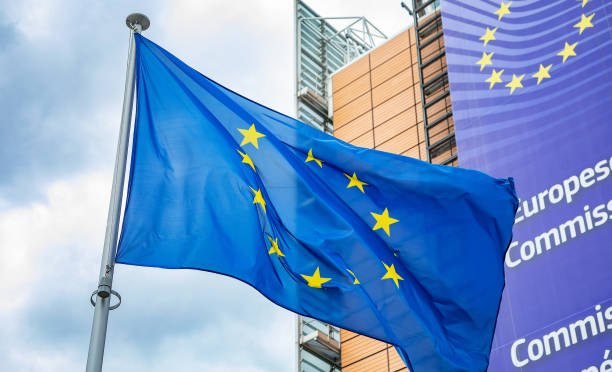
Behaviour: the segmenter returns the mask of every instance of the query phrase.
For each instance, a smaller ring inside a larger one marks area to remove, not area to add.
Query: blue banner
[[[489,371],[612,371],[612,10],[612,3],[606,0],[522,1],[444,0],[442,10],[451,93],[460,166],[484,171],[495,176],[514,175],[521,200],[515,223],[513,239],[505,259],[506,282],[490,359]]]

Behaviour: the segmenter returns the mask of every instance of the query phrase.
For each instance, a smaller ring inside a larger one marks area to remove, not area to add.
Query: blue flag
[[[269,299],[286,309],[396,345],[413,371],[485,371],[504,281],[503,258],[510,240],[517,200],[511,179],[495,179],[476,171],[430,164],[406,157],[353,146],[240,96],[205,77],[147,39],[136,34],[137,107],[128,195],[121,237],[116,258],[117,263],[156,267],[199,269],[231,276],[252,286]]]

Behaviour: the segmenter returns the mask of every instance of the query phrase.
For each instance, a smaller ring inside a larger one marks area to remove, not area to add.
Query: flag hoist
[[[102,367],[109,311],[117,308],[121,301],[120,295],[112,289],[112,282],[118,236],[118,231],[122,202],[130,129],[132,118],[132,111],[134,91],[135,63],[135,43],[134,34],[148,29],[150,22],[147,16],[139,13],[129,14],[125,22],[130,31],[130,38],[124,97],[120,128],[108,216],[98,284],[98,288],[92,294],[90,300],[95,308],[86,368],[87,372],[100,372]],[[111,306],[111,295],[115,295],[119,299],[117,303]]]

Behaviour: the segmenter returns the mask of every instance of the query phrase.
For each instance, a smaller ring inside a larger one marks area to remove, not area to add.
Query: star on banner
[[[250,187],[252,191],[254,194],[253,204],[260,204],[262,207],[265,214],[266,212],[266,203],[261,193],[261,191],[259,188],[257,191],[251,187]]]
[[[344,174],[350,181],[347,187],[348,188],[353,187],[357,187],[363,193],[365,193],[363,186],[368,184],[358,179],[355,172],[354,172],[352,176],[347,175],[349,174],[344,173]]]
[[[306,275],[302,274],[301,275],[307,282],[308,286],[315,288],[322,288],[321,284],[323,284],[331,280],[331,278],[325,278],[320,276],[319,267],[317,267],[313,275],[311,276]]]
[[[575,43],[570,45],[569,43],[565,42],[565,45],[563,50],[556,55],[558,56],[562,56],[563,58],[563,63],[565,63],[567,59],[571,56],[576,56],[576,54],[574,50],[578,43],[579,42],[575,42]]]
[[[492,64],[491,59],[494,54],[494,52],[492,52],[488,54],[484,52],[482,53],[482,57],[476,64],[480,65],[480,71],[482,71],[485,67],[486,65],[490,65]]]
[[[582,1],[582,8],[584,8],[586,4],[587,4],[589,0],[576,0],[578,1]]]
[[[285,256],[280,250],[278,244],[278,238],[277,238],[273,240],[271,236],[267,235],[267,237],[269,240],[271,244],[271,248],[269,250],[269,255],[276,254],[279,256]]]
[[[579,35],[581,35],[586,28],[590,28],[594,27],[591,21],[595,14],[596,13],[592,13],[591,15],[587,17],[583,14],[581,16],[581,21],[572,27],[577,28],[579,28]]]
[[[244,163],[250,165],[252,169],[256,172],[256,170],[253,163],[251,159],[248,154],[243,153],[239,150],[236,151],[242,156],[242,163]]]
[[[376,219],[376,223],[374,227],[373,226],[373,230],[376,230],[381,228],[385,231],[388,236],[390,236],[390,232],[389,227],[392,224],[399,222],[399,220],[390,217],[387,209],[386,207],[382,213],[383,214],[378,214],[371,212],[371,215]]]
[[[508,2],[507,4],[502,1],[500,8],[496,11],[493,13],[496,14],[499,16],[498,21],[500,21],[504,15],[509,14],[511,13],[509,9],[510,5],[511,7],[512,2]]]
[[[319,159],[315,158],[312,153],[312,149],[309,149],[307,157],[305,161],[306,163],[311,161],[315,161],[319,166],[320,167],[322,168],[322,164],[323,162]]]
[[[485,47],[489,41],[496,40],[494,33],[497,31],[498,27],[497,27],[491,30],[488,26],[486,29],[485,35],[481,36],[479,40],[483,40],[484,42]]]
[[[549,65],[545,67],[541,64],[540,64],[538,72],[531,76],[538,79],[537,84],[538,86],[544,78],[549,78],[551,77],[549,73],[550,67],[551,69],[552,64],[549,64]]]
[[[346,269],[353,277],[354,279],[353,284],[355,285],[360,284],[360,283],[353,272],[354,271],[352,271],[348,269]]]
[[[504,69],[497,71],[494,68],[493,70],[490,77],[484,81],[491,83],[489,89],[492,89],[496,83],[502,83],[501,77],[502,73],[503,75]]]
[[[391,266],[387,266],[384,262],[382,262],[385,267],[387,271],[385,275],[380,279],[382,280],[389,279],[393,280],[397,288],[399,288],[399,280],[404,280],[396,271],[394,267],[394,264],[391,264]]]
[[[520,76],[516,76],[514,73],[513,76],[512,81],[505,85],[510,88],[511,88],[510,93],[511,94],[513,93],[516,88],[523,88],[522,82],[521,82],[525,75],[526,74],[524,74]]]
[[[262,137],[265,137],[265,135],[256,131],[255,126],[253,123],[250,128],[248,130],[246,129],[238,128],[238,130],[244,137],[240,145],[241,146],[243,146],[249,143],[250,143],[258,149],[258,139]]]

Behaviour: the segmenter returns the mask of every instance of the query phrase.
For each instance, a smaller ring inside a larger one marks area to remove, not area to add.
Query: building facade
[[[457,166],[458,162],[448,81],[441,19],[436,1],[413,1],[410,10],[416,27],[410,27],[332,75],[332,94],[333,134],[338,138],[355,145],[403,155],[439,164]],[[391,372],[408,370],[392,345],[344,330],[340,330],[341,367],[343,372],[384,371]]]

